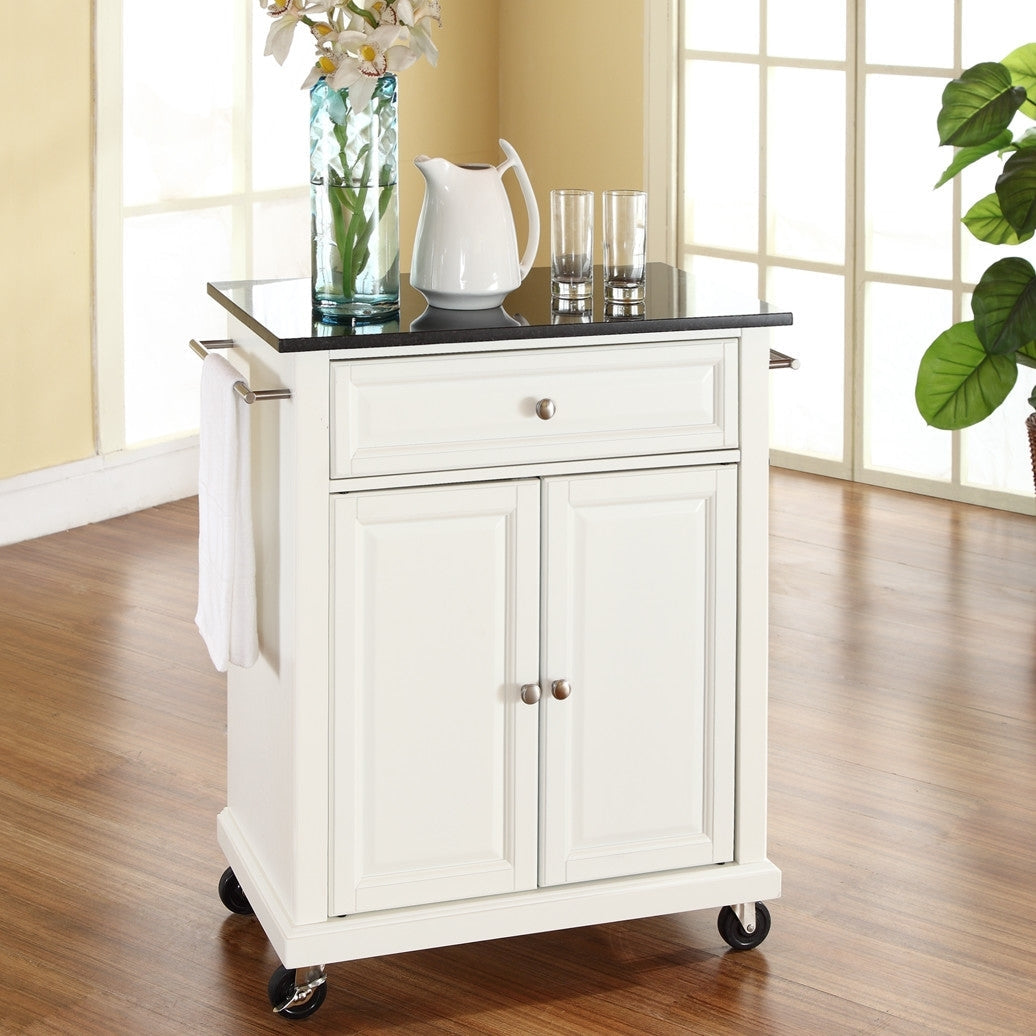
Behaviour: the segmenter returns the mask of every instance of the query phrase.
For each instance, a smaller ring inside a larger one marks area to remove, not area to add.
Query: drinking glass
[[[646,227],[647,197],[645,192],[632,190],[609,190],[604,192],[602,217],[604,294],[607,303],[639,303],[645,299],[646,257]]]
[[[562,299],[578,299],[591,297],[593,292],[593,226],[594,194],[589,190],[557,189],[551,191],[551,290],[554,297]]]

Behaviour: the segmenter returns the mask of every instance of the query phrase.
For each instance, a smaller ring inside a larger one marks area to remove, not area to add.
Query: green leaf
[[[1024,88],[1030,98],[1036,99],[1036,43],[1029,43],[1018,48],[1010,53],[1002,62],[1009,72],[1013,83]],[[1022,112],[1031,118],[1036,118],[1036,100],[1027,99],[1021,106]]]
[[[1032,368],[1036,368],[1036,340],[1026,344],[1015,353],[1015,358],[1019,364]]]
[[[920,362],[915,391],[915,398],[919,412],[928,424],[941,429],[958,429],[977,423],[992,413],[1007,398],[1017,379],[1017,367],[1012,357],[988,354],[977,337],[972,322],[957,323],[940,335],[926,351]]]
[[[980,145],[960,149],[935,186],[936,189],[950,180],[963,169],[987,155],[1000,150],[1011,144],[1014,139],[1010,129],[1005,129],[992,140]]]
[[[1036,230],[1036,149],[1027,148],[1014,153],[1005,163],[1003,171],[996,181],[996,192],[1003,215],[1023,241]]]
[[[964,216],[962,220],[974,237],[982,241],[996,245],[1017,245],[1030,238],[1032,233],[1020,237],[1003,215],[997,195],[993,193],[974,204]]]
[[[973,294],[972,307],[975,318],[975,333],[987,352],[994,354],[1007,354],[1015,352],[1036,338],[1036,271],[1028,261],[1019,257],[1010,257],[998,261],[988,268],[982,276]]]
[[[998,62],[984,62],[967,69],[960,77],[949,82],[943,91],[942,106],[937,122],[941,146],[949,144],[965,147],[983,144],[998,136],[1010,123],[1016,111],[1026,100],[1025,87],[1012,85],[1010,72]]]

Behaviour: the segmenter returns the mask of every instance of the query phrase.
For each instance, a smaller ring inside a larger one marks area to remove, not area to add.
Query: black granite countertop
[[[281,352],[386,348],[493,341],[729,329],[792,324],[792,313],[776,311],[764,302],[730,294],[718,286],[699,283],[682,271],[660,262],[648,264],[645,304],[630,309],[606,307],[603,298],[603,278],[599,267],[595,272],[595,295],[587,312],[557,312],[551,299],[549,268],[533,268],[521,286],[509,295],[502,306],[492,310],[462,311],[437,310],[427,306],[423,296],[402,276],[400,312],[385,323],[325,324],[313,318],[309,279],[219,282],[208,284],[208,294],[271,346]]]

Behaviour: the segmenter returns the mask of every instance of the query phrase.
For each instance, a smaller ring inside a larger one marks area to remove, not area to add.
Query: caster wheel
[[[327,982],[320,982],[320,984],[313,986],[303,998],[277,1012],[283,1017],[296,1020],[306,1018],[315,1013],[324,1002],[327,994]],[[270,978],[268,985],[268,997],[275,1010],[282,1004],[291,999],[296,989],[294,968],[289,970],[279,965]]]
[[[762,943],[768,935],[771,925],[771,918],[767,907],[761,901],[755,904],[756,918],[755,932],[747,933],[742,926],[735,911],[729,906],[723,907],[719,914],[717,926],[720,935],[729,946],[736,950],[752,949]]]
[[[232,869],[228,867],[221,876],[218,886],[218,892],[220,899],[226,908],[232,912],[243,915],[252,915],[254,912]]]

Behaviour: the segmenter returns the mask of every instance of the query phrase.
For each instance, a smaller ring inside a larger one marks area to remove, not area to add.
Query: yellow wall
[[[549,191],[556,187],[579,187],[599,192],[608,188],[644,188],[644,1],[608,0],[561,5],[555,0],[525,0],[520,4],[491,3],[484,0],[445,0],[444,28],[436,33],[441,58],[435,70],[421,62],[400,76],[401,205],[401,267],[408,271],[424,187],[411,159],[423,152],[458,162],[503,162],[497,139],[502,136],[517,148],[537,195],[541,229],[538,265],[549,263]],[[524,249],[526,229],[523,203],[512,174],[504,179],[514,204],[520,251]]]
[[[91,277],[92,273],[92,29],[90,4],[63,4],[60,21],[60,68],[52,75],[43,65],[40,53],[48,46],[39,36],[11,31],[0,34],[0,88],[5,101],[0,108],[0,147],[4,160],[3,190],[0,194],[0,335],[0,478],[87,457],[94,453]]]
[[[600,191],[611,188],[644,189],[644,8],[641,2],[614,0],[560,4],[553,0],[526,0],[519,4],[504,4],[500,16],[500,131],[520,153],[536,192],[540,211],[541,237],[537,265],[549,264],[549,191],[553,188],[578,188],[596,191],[595,251],[600,262]]]
[[[549,261],[548,198],[551,187],[639,187],[643,177],[643,2],[608,0],[561,5],[554,0],[528,0],[516,5],[485,0],[444,0],[444,29],[436,34],[441,58],[435,70],[420,62],[400,77],[401,196],[401,264],[409,270],[413,238],[425,186],[411,161],[416,154],[440,155],[459,162],[502,162],[496,139],[502,135],[518,149],[535,188],[543,227],[538,262]],[[40,90],[39,51],[14,32],[0,37],[0,83],[8,100],[0,113],[5,179],[0,205],[0,276],[4,340],[0,350],[0,478],[88,457],[94,453],[92,333],[92,5],[79,2],[62,7],[61,73]],[[519,196],[514,193],[521,248],[525,233]]]

